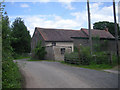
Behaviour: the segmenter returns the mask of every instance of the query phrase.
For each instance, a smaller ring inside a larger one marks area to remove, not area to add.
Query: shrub
[[[118,61],[117,62],[117,58],[115,54],[112,54],[108,52],[104,52],[99,50],[96,50],[94,53],[94,50],[91,56],[90,51],[90,47],[87,47],[79,46],[79,48],[75,47],[75,52],[69,54],[65,54],[65,62],[68,63],[74,64],[87,65],[98,65],[103,66],[101,65],[105,66],[103,65],[107,66],[111,66],[109,65],[113,66],[117,65]],[[112,55],[112,60],[111,58]],[[120,60],[119,61],[120,63]]]
[[[21,88],[21,72],[20,74],[19,69],[16,63],[15,63],[11,60],[7,61],[4,61],[2,64],[3,68],[2,66],[2,72],[3,70],[2,75],[2,86],[3,90],[5,88]]]
[[[109,60],[108,56],[106,52],[96,52],[95,54],[96,58],[95,56],[94,60],[96,63],[97,64],[109,64],[108,60]]]
[[[88,47],[84,47],[80,46],[79,50],[80,48],[79,52],[79,56],[80,62],[82,65],[89,65],[92,58],[91,54],[90,53],[90,48]]]
[[[78,49],[75,45],[74,47],[74,52],[77,52],[78,54]]]
[[[66,63],[76,64],[80,64],[79,61],[78,53],[74,52],[70,53],[65,53],[64,60]]]
[[[45,47],[42,46],[42,42],[40,42],[42,41],[38,42],[36,48],[34,50],[35,54],[34,58],[43,59],[44,59],[45,56],[47,52],[45,51]]]
[[[117,65],[118,63],[117,59],[117,55],[113,54],[112,57],[112,63],[113,65]],[[119,66],[120,64],[120,55],[119,57]]]

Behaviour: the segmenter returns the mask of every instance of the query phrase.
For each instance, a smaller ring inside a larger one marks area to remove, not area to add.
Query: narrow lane
[[[74,67],[62,64],[58,62],[54,62],[40,61],[33,61],[17,60],[17,61],[22,72],[25,78],[25,82],[26,82],[25,88],[117,88],[118,86],[118,76],[117,74],[109,73],[106,72],[93,70],[89,69]]]

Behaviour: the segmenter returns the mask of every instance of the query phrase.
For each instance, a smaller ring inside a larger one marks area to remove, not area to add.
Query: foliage
[[[74,46],[74,52],[78,52],[78,50],[77,46]]]
[[[65,59],[65,62],[73,64],[79,64],[79,60],[78,53],[74,52],[70,53],[65,53],[64,59],[65,57],[64,61]]]
[[[8,59],[5,61],[3,61],[2,66],[3,64],[2,71],[3,71],[2,74],[2,87],[5,88],[21,88],[21,75],[19,71],[19,67],[18,69],[17,64],[12,61],[13,60]]]
[[[97,51],[93,52],[93,55],[90,54],[90,48],[88,47],[79,46],[81,47],[78,49],[78,52],[74,52],[69,54],[65,54],[65,60],[64,58],[65,63],[73,64],[77,65],[75,64],[80,65],[86,65],[84,66],[88,65],[88,68],[90,66],[91,68],[93,64],[93,67],[100,68],[107,68],[107,66],[113,66],[117,65],[117,60],[116,55],[108,53],[109,52]],[[110,57],[112,57],[112,61],[111,62]],[[110,56],[111,55],[113,56]]]
[[[83,48],[82,46],[79,51],[79,48],[78,50],[76,46],[76,49],[78,52],[66,53],[65,56],[65,62],[73,64],[78,64],[85,65],[89,65],[91,60],[90,49],[89,47]]]
[[[80,53],[79,51],[80,63],[83,65],[89,65],[92,58],[90,52],[90,48],[88,47],[84,47],[80,46]]]
[[[11,30],[9,24],[9,19],[7,15],[3,17],[2,20],[2,46],[3,44],[2,49],[2,87],[5,88],[20,88],[21,86],[21,80],[20,82],[21,78],[20,73],[16,63],[15,63],[12,61],[13,59],[12,55],[13,51],[13,50],[10,44],[11,44]]]
[[[24,21],[20,18],[16,18],[12,25],[12,33],[11,31],[12,39],[12,44],[11,42],[12,47],[14,50],[14,52],[20,54],[25,53],[29,53],[31,49],[31,43],[30,45],[31,41],[31,38],[29,32],[28,30],[27,32],[27,28],[24,24]]]
[[[97,64],[109,64],[108,60],[109,60],[108,56],[106,52],[98,52],[94,53],[95,57],[94,58],[94,62]]]
[[[97,52],[101,50],[101,48],[100,39],[98,35],[97,37],[93,37],[92,39],[93,43],[93,47],[92,45],[94,51]]]
[[[18,59],[24,58],[28,58],[29,57],[30,59],[30,53],[26,53],[18,54],[14,52],[13,53],[12,55],[15,60]]]
[[[35,57],[42,60],[42,58],[43,60],[47,52],[45,51],[45,47],[42,46],[42,42],[40,40],[37,44],[36,48],[34,49],[35,55]]]
[[[114,23],[113,22],[103,21],[101,22],[97,22],[93,24],[93,28],[96,29],[105,30],[105,28],[108,28],[109,32],[114,36],[115,36],[115,32]],[[119,25],[117,23],[118,31],[118,36],[120,37]]]

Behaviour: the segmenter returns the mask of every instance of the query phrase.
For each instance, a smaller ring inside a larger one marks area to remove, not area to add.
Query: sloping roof
[[[39,27],[35,28],[38,30],[46,42],[47,41],[73,41],[71,37],[88,37],[80,30],[76,30],[62,29],[53,29],[49,28],[51,29],[47,28],[37,28]]]
[[[114,39],[115,38],[110,32],[105,30],[101,30],[91,29],[91,31],[92,37],[96,37],[99,36],[101,38],[105,38],[105,39],[109,38],[110,39]],[[89,33],[89,30],[87,29],[81,28],[81,29],[88,37]]]
[[[88,38],[88,34],[89,35],[88,29],[84,29],[82,28],[81,30],[77,30],[63,29],[58,29],[46,28],[42,28],[36,27],[35,29],[39,31],[39,32],[42,36],[45,41],[70,41],[70,42],[74,40],[70,37],[75,37]],[[99,36],[101,38],[109,38],[113,39],[115,37],[107,31],[103,30],[91,30],[92,32],[92,36],[94,37]]]

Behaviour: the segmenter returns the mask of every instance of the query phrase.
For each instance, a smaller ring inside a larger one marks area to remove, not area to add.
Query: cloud
[[[88,24],[87,8],[79,12],[71,12],[70,16],[74,17],[72,18],[65,18],[58,15],[52,14],[54,15],[50,14],[52,15],[34,15],[18,16],[24,19],[25,23],[25,24],[30,32],[30,33],[32,37],[35,27],[50,28],[56,28],[71,29],[78,29],[78,30],[83,27],[83,28],[87,28]],[[91,5],[90,3],[91,19],[91,24],[92,22],[91,26],[93,26],[93,23],[100,21],[108,21],[112,22],[114,21],[113,14],[113,9],[112,5],[107,7],[100,6],[104,4],[102,3],[92,3]],[[10,19],[12,19],[16,17],[17,16],[10,16]],[[118,13],[117,6],[116,4],[117,15],[116,13],[117,17],[118,19]]]
[[[62,6],[69,10],[71,10],[76,9],[72,6],[72,2],[76,1],[74,0],[58,0],[58,2],[62,4]]]
[[[76,9],[70,4],[72,3],[62,3],[62,4],[66,9],[71,10]]]
[[[62,17],[55,15],[38,15],[30,16],[26,15],[28,16],[18,16],[24,19],[23,20],[25,21],[25,24],[30,32],[31,35],[31,37],[34,31],[35,27],[50,28],[61,28],[66,29],[64,28],[68,29],[77,28],[75,29],[80,29],[81,25],[80,23],[76,22],[76,20],[74,19],[63,19]],[[12,19],[16,17],[17,16],[10,16],[10,19]],[[53,19],[50,19],[51,18]]]
[[[91,27],[93,27],[93,23],[101,21],[108,21],[113,22],[114,21],[113,12],[113,6],[112,5],[110,6],[105,7],[107,6],[102,7],[104,6],[100,6],[104,4],[102,3],[92,3],[91,5],[90,3],[90,7],[91,19]],[[88,27],[87,23],[88,25],[88,21],[87,8],[81,12],[75,12],[70,14],[73,16],[75,16],[76,20],[77,21],[82,22],[83,27],[84,26],[87,25]],[[118,6],[116,4],[116,9],[117,21],[118,19],[118,8],[117,10]]]
[[[20,7],[25,8],[31,7],[29,5],[24,3],[25,4],[21,4]]]

